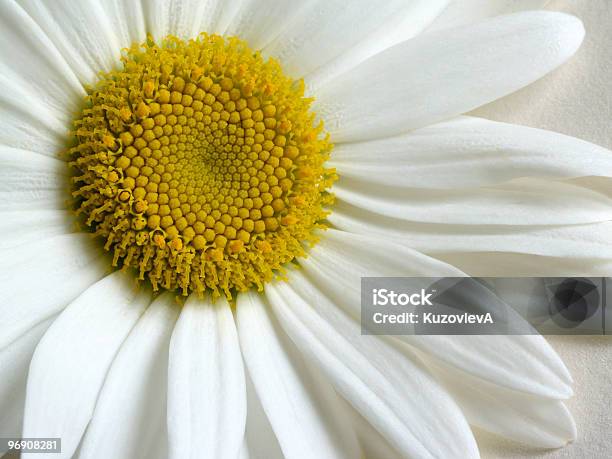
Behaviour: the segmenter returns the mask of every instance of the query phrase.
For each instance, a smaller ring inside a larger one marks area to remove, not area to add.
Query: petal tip
[[[573,416],[566,406],[563,404],[562,406],[564,415],[560,416],[557,420],[559,428],[559,435],[560,441],[557,447],[564,447],[569,444],[573,442],[577,439],[577,427]]]
[[[586,31],[583,22],[578,17],[564,13],[552,11],[533,13],[539,15],[543,27],[549,31],[551,43],[557,44],[559,53],[563,58],[568,58],[574,54],[580,47],[584,39]]]
[[[559,388],[559,399],[566,400],[572,398],[574,395],[574,391],[571,385],[569,384],[565,384]]]

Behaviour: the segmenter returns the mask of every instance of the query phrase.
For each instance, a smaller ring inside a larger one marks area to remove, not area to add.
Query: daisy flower
[[[567,60],[579,48],[584,32],[579,19],[554,12],[510,11],[542,2],[524,2],[474,15],[444,1],[149,0],[67,1],[3,0],[1,10],[0,251],[0,437],[61,437],[61,458],[237,458],[478,457],[473,426],[535,447],[560,447],[575,438],[575,425],[562,401],[572,395],[571,377],[560,359],[541,336],[361,336],[359,318],[361,276],[457,276],[468,275],[610,273],[612,205],[608,194],[612,155],[602,147],[550,132],[460,115],[530,84]],[[580,178],[598,176],[597,186]]]

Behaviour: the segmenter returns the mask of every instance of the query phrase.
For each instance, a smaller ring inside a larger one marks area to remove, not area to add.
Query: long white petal
[[[70,127],[72,114],[85,94],[83,87],[69,66],[51,41],[26,12],[13,1],[5,1],[0,4],[0,83],[3,89],[0,93],[0,116],[2,120],[2,130],[0,130],[0,143],[10,146],[52,155],[56,155],[58,151],[64,147],[65,137]]]
[[[328,218],[333,225],[340,229],[373,237],[384,237],[426,253],[457,267],[466,273],[476,276],[563,276],[607,276],[612,268],[612,224],[608,222],[585,224],[540,226],[524,225],[519,222],[515,225],[492,226],[417,223],[384,216],[339,202],[334,207],[334,211]]]
[[[20,3],[26,12],[34,19],[60,52],[65,60],[83,84],[92,84],[97,80],[97,76],[100,71],[109,71],[117,67],[120,63],[121,43],[110,19],[99,1],[95,0],[84,0],[76,2],[69,0],[56,0],[49,2],[42,0],[20,0]]]
[[[23,244],[30,243],[34,243],[41,240],[63,234],[68,234],[74,232],[74,216],[67,210],[41,209],[35,210],[27,210],[5,211],[1,213],[0,224],[0,233],[2,237],[0,240],[0,250],[14,247]]]
[[[338,76],[351,70],[369,58],[397,44],[407,40],[419,34],[431,24],[449,2],[449,0],[417,0],[408,2],[402,2],[400,10],[385,20],[383,25],[377,29],[370,32],[366,38],[352,46],[330,61],[323,64],[304,78],[310,93],[316,94],[317,89]],[[338,30],[339,34],[343,34],[344,30]],[[386,1],[383,5],[387,5]]]
[[[100,3],[104,10],[121,47],[127,47],[134,43],[140,43],[146,41],[146,25],[142,2],[131,0],[108,0]]]
[[[567,398],[572,394],[570,374],[559,357],[543,338],[537,335],[523,336],[468,336],[398,335],[397,338],[438,359],[497,385],[549,398]],[[426,256],[413,254],[406,248],[378,237],[368,237],[332,230],[328,230],[317,245],[310,250],[309,257],[299,261],[306,274],[326,295],[334,300],[338,306],[354,317],[359,317],[361,294],[361,277],[402,276],[461,276],[459,271],[438,261],[423,263]]]
[[[373,2],[366,0],[355,0],[348,2],[341,0],[318,0],[302,8],[299,15],[281,31],[275,39],[264,48],[264,54],[278,58],[287,72],[294,77],[301,77],[328,65],[336,68],[320,69],[323,73],[318,77],[327,79],[335,74],[341,73],[376,53],[400,41],[394,35],[401,24],[404,40],[417,33],[435,17],[446,4],[446,0],[406,2],[402,0],[390,0],[383,2]],[[337,57],[345,63],[333,62]],[[389,32],[389,36],[385,38],[385,32]],[[388,25],[390,30],[385,30]],[[327,78],[323,77],[327,73]]]
[[[452,0],[449,5],[431,25],[428,31],[460,26],[470,24],[486,18],[523,11],[542,9],[551,0],[497,0],[493,1],[487,0]]]
[[[381,236],[409,246],[422,252],[436,256],[441,253],[470,252],[476,254],[484,252],[527,254],[549,257],[573,259],[580,259],[591,262],[612,260],[612,222],[604,222],[588,224],[540,226],[522,225],[520,221],[514,226],[431,224],[406,221],[381,215],[338,202],[328,219],[336,228],[355,233],[374,236]],[[522,273],[518,269],[515,274]]]
[[[436,253],[435,257],[460,268],[465,272],[473,276],[508,277],[518,276],[539,277],[592,277],[608,277],[612,271],[612,261],[605,251],[603,258],[599,257],[559,256],[544,256],[521,253],[505,252],[476,252],[468,250],[460,252],[453,251]]]
[[[63,161],[26,151],[3,146],[0,146],[0,211],[13,210],[52,209],[65,209],[67,201],[70,199],[69,190],[68,166]]]
[[[359,208],[385,216],[418,223],[436,223],[474,225],[550,225],[579,224],[608,221],[612,219],[612,198],[598,192],[567,182],[543,179],[521,178],[492,187],[446,190],[430,190],[394,187],[368,183],[348,178],[342,178],[333,186],[333,191],[339,199]]]
[[[578,19],[559,13],[531,12],[498,17],[470,26],[425,34],[395,46],[369,59],[354,69],[320,88],[313,108],[322,118],[335,143],[385,137],[421,127],[456,116],[515,91],[538,79],[568,59],[578,48],[584,35],[584,28]]]
[[[169,458],[174,459],[197,459],[205,452],[212,457],[236,458],[243,444],[246,418],[246,397],[243,365],[234,320],[226,299],[219,299],[213,304],[207,299],[199,299],[193,294],[185,304],[172,334],[168,375],[168,414]]]
[[[491,121],[474,117],[462,117],[439,123],[405,134],[376,140],[338,145],[333,151],[329,166],[337,169],[340,176],[360,182],[406,188],[435,189],[452,189],[488,186],[523,177],[570,178],[585,176],[599,176],[612,177],[612,151],[578,139],[549,131]]]
[[[143,314],[121,347],[109,371],[99,396],[94,413],[81,446],[80,458],[139,458],[146,459],[156,457],[161,459],[167,457],[167,446],[163,445],[167,440],[166,423],[166,403],[169,344],[171,335],[179,310],[172,293],[166,293],[158,297]],[[162,444],[161,449],[157,444],[159,439]]]
[[[144,4],[145,13],[150,32],[157,41],[170,34],[184,39],[193,38],[202,32],[213,33],[222,33],[241,6],[241,0],[153,0]]]
[[[333,304],[298,271],[288,272],[288,282],[269,284],[266,288],[266,295],[281,324],[303,354],[313,361],[332,382],[339,393],[344,397],[397,449],[408,457],[478,457],[478,450],[471,432],[463,415],[444,389],[418,364],[402,355],[378,337],[361,335],[359,325]]]
[[[370,458],[401,459],[401,455],[396,450],[392,448],[388,441],[357,411],[347,402],[344,402],[350,415],[351,424],[355,430],[359,438],[363,453],[363,457]]]
[[[235,35],[245,40],[255,49],[262,49],[275,38],[299,19],[304,11],[312,7],[317,0],[245,0],[225,30],[226,35]]]
[[[245,377],[246,381],[247,403],[246,440],[249,456],[256,459],[284,459],[284,456],[274,432],[260,401],[247,370]]]
[[[33,356],[28,379],[23,432],[23,437],[58,437],[62,439],[62,453],[53,456],[60,458],[72,457],[92,416],[98,395],[111,364],[124,340],[151,300],[149,290],[139,292],[132,276],[121,271],[108,276],[88,289],[67,307],[49,329],[40,342]],[[37,458],[37,453],[23,454],[24,458]]]
[[[38,343],[55,318],[51,317],[33,327],[12,343],[0,351],[0,368],[2,368],[2,378],[0,378],[0,438],[20,437],[23,418],[28,370],[32,356]]]
[[[237,302],[237,327],[244,359],[260,400],[273,428],[285,456],[293,458],[310,458],[314,457],[337,458],[351,458],[359,456],[359,449],[354,434],[346,424],[345,419],[340,419],[340,409],[332,388],[322,384],[317,384],[316,379],[305,371],[301,358],[287,341],[287,337],[269,311],[264,299],[255,292],[239,294]]]
[[[0,251],[0,350],[9,344],[35,325],[58,313],[80,294],[103,276],[109,264],[101,255],[101,249],[89,234],[70,234],[55,237],[37,242]]]
[[[436,376],[444,385],[462,409],[471,425],[521,443],[540,448],[560,448],[576,438],[576,426],[571,414],[562,401],[546,399],[510,390],[491,384],[448,366],[436,364],[429,366]]]

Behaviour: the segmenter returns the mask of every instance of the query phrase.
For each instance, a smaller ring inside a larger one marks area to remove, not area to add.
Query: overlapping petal
[[[352,404],[397,450],[410,457],[478,457],[478,451],[471,432],[460,411],[449,396],[421,366],[397,352],[393,347],[376,337],[361,335],[359,324],[339,309],[298,271],[290,271],[289,282],[269,285],[265,293],[281,324],[303,354],[313,361],[332,382],[338,392]]]
[[[518,220],[513,226],[441,224],[431,224],[405,221],[400,219],[384,216],[339,202],[329,218],[336,228],[355,233],[385,237],[436,257],[439,253],[468,252],[476,253],[491,252],[523,254],[580,260],[593,263],[612,259],[612,248],[610,242],[612,231],[612,223],[606,222],[566,225],[525,225]]]
[[[68,234],[46,239],[30,244],[0,251],[0,349],[11,343],[33,327],[58,313],[79,295],[103,276],[108,268],[108,261],[103,258],[98,246],[88,234]]]
[[[574,17],[558,13],[529,12],[498,17],[474,25],[424,34],[393,47],[367,60],[351,71],[319,88],[313,109],[319,114],[335,143],[385,137],[421,127],[459,115],[517,90],[541,77],[568,59],[578,49],[585,32],[580,21]]]
[[[23,150],[0,146],[0,211],[12,210],[65,209],[68,198],[69,182],[67,165],[63,161]]]
[[[0,221],[0,234],[2,234],[2,239],[0,239],[0,250],[14,247],[28,243],[35,243],[41,240],[64,234],[68,234],[74,232],[74,222],[72,221],[73,215],[67,210],[41,209],[34,210],[25,210],[3,211]]]
[[[13,1],[5,1],[0,6],[0,80],[3,90],[0,94],[0,111],[3,128],[0,132],[0,143],[11,147],[34,151],[50,155],[56,155],[65,140],[73,112],[84,95],[85,91],[68,63],[64,59],[51,40],[26,12]]]
[[[291,346],[276,320],[271,314],[263,297],[255,293],[246,293],[239,296],[237,302],[237,327],[244,358],[259,399],[276,435],[285,456],[293,458],[304,457],[352,458],[359,455],[359,448],[353,433],[342,417],[342,412],[333,390],[325,381],[321,381],[308,371],[297,352]]]
[[[484,430],[527,445],[539,448],[560,448],[576,438],[576,426],[570,413],[562,401],[545,399],[507,389],[487,382],[446,365],[433,364],[429,367],[457,402],[471,424]]]
[[[539,396],[556,399],[569,397],[572,393],[571,386],[571,376],[558,356],[542,337],[537,335],[492,336],[478,335],[469,336],[451,335],[398,335],[397,338],[442,361],[494,384]],[[310,257],[300,262],[309,278],[340,308],[355,318],[359,317],[361,290],[361,277],[400,276],[461,276],[460,271],[436,260],[423,263],[428,257],[381,238],[360,236],[328,229],[318,245],[311,250]]]
[[[166,401],[169,342],[176,319],[179,313],[179,307],[171,293],[165,293],[158,297],[142,315],[121,347],[111,366],[98,398],[93,416],[81,445],[79,459],[96,458],[105,459],[111,457],[141,459],[157,458],[162,459],[167,457]]]
[[[465,225],[565,225],[610,221],[612,217],[612,198],[598,192],[567,182],[524,178],[489,187],[448,190],[430,190],[387,187],[346,179],[334,185],[333,190],[338,198],[354,206],[385,216],[413,222],[428,223],[441,223]]]
[[[23,437],[56,437],[62,439],[62,451],[56,456],[63,459],[72,457],[92,416],[98,396],[112,362],[125,339],[150,301],[150,292],[145,289],[139,292],[132,277],[120,271],[103,279],[88,289],[67,307],[44,335],[33,356],[28,379],[23,430]],[[36,457],[37,453],[23,453],[24,458]]]
[[[121,42],[112,22],[103,7],[101,2],[94,0],[85,0],[76,2],[69,0],[59,0],[51,2],[43,0],[19,0],[19,3],[27,13],[38,25],[59,51],[72,70],[83,84],[94,84],[99,71],[109,71],[116,67],[120,61],[121,48],[128,44]]]
[[[169,458],[174,459],[199,458],[204,450],[212,457],[237,457],[243,445],[246,419],[246,397],[244,373],[237,334],[231,310],[225,299],[218,299],[214,304],[208,299],[199,299],[193,294],[184,305],[171,338],[168,375],[168,414]]]
[[[434,124],[406,134],[375,140],[337,145],[328,164],[336,168],[341,178],[350,179],[356,186],[372,184],[410,189],[455,189],[490,186],[523,177],[562,179],[589,176],[612,177],[612,151],[579,139],[544,130],[465,116]]]
[[[493,1],[487,0],[452,0],[447,7],[431,25],[428,31],[460,26],[473,23],[488,18],[523,11],[543,9],[550,0],[497,0]]]
[[[248,373],[246,371],[247,409],[247,417],[245,437],[246,446],[242,450],[251,457],[257,458],[284,459],[283,453],[279,444],[276,436],[265,413]]]
[[[413,1],[393,0],[382,2],[373,2],[366,0],[354,0],[350,3],[340,0],[317,0],[294,6],[299,12],[291,22],[282,21],[285,25],[275,38],[265,46],[264,53],[276,57],[283,64],[284,70],[295,77],[300,77],[315,73],[306,80],[313,86],[318,86],[353,67],[373,55],[391,46],[416,34],[431,22],[446,4],[446,0]]]
[[[31,359],[37,345],[41,338],[56,317],[51,317],[36,325],[10,344],[0,350],[0,368],[2,368],[2,378],[0,378],[0,436],[3,438],[20,437],[22,430],[23,415],[26,392],[27,377]]]

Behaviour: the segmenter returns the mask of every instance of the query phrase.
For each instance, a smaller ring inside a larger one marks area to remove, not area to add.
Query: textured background
[[[587,35],[582,47],[571,61],[539,81],[516,93],[477,110],[473,114],[488,118],[552,130],[584,139],[612,149],[612,0],[552,0],[545,9],[571,13],[581,18],[585,25]],[[577,441],[560,450],[542,451],[527,449],[484,433],[478,437],[482,458],[607,458],[612,456],[612,337],[549,337],[549,341],[562,357],[573,375],[575,396],[568,404],[578,426],[578,436]]]

